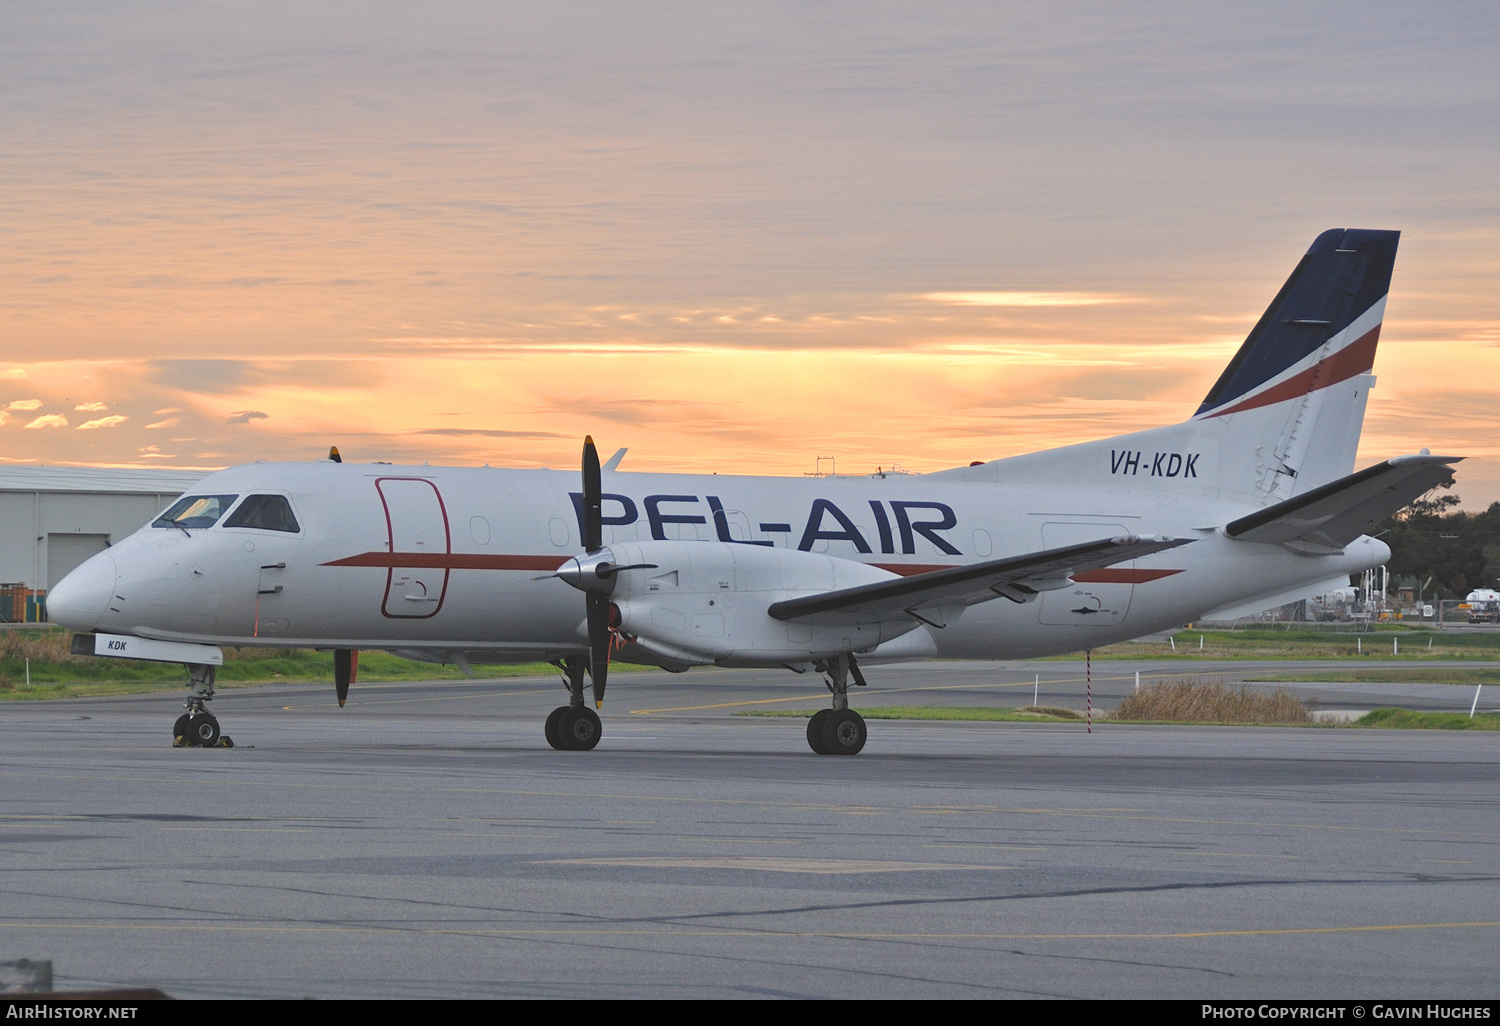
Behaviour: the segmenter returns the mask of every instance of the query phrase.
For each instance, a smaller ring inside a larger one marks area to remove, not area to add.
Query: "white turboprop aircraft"
[[[1399,232],[1333,229],[1319,235],[1192,418],[1173,426],[923,475],[782,478],[624,473],[617,469],[623,450],[601,468],[591,439],[584,443],[582,479],[567,472],[342,463],[252,464],[211,474],[151,524],[74,570],[49,595],[49,616],[77,632],[76,652],[185,663],[193,690],[174,732],[181,744],[219,744],[219,724],[206,710],[223,644],[333,649],[340,706],[356,676],[358,649],[381,649],[467,668],[471,662],[553,661],[563,670],[572,700],[547,717],[545,736],[555,749],[591,750],[601,735],[600,717],[584,701],[585,673],[601,707],[610,656],[680,671],[696,666],[775,667],[826,674],[833,702],[809,722],[808,743],[820,754],[855,754],[867,739],[864,720],[848,706],[847,682],[864,683],[859,663],[935,658],[1014,659],[1085,650],[1201,619],[1254,611],[1346,584],[1350,574],[1385,563],[1390,549],[1364,532],[1450,476],[1455,457],[1404,455],[1352,474]]]

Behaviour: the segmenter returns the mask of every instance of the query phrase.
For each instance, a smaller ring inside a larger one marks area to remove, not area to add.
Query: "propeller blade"
[[[358,650],[337,649],[334,653],[334,666],[336,691],[338,702],[341,708],[345,706],[350,685],[355,681],[357,675],[358,657]]]
[[[602,706],[605,691],[612,638],[610,628],[610,604],[608,596],[590,593],[586,595],[590,658],[590,673],[596,707]]]
[[[583,451],[582,469],[583,485],[583,519],[582,530],[584,549],[591,554],[602,548],[602,487],[599,457],[591,436],[586,436]]]

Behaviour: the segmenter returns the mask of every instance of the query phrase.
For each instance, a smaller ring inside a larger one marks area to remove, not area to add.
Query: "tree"
[[[1395,514],[1374,532],[1393,549],[1388,565],[1393,575],[1414,575],[1420,583],[1432,576],[1431,594],[1460,599],[1476,588],[1495,587],[1500,573],[1500,501],[1478,514],[1459,511],[1459,496],[1441,493],[1452,487],[1451,480]]]

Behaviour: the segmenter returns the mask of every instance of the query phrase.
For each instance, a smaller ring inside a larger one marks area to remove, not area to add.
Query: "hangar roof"
[[[206,476],[208,472],[149,468],[137,469],[83,467],[60,467],[29,465],[0,465],[0,492],[63,492],[137,494],[180,494]]]

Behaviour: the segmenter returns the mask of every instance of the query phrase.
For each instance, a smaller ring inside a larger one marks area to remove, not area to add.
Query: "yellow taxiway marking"
[[[1182,850],[1180,854],[1211,857],[1250,858],[1260,858],[1302,860],[1303,856],[1288,854],[1243,853],[1188,850]]]
[[[465,693],[454,695],[447,695],[416,698],[384,700],[378,699],[359,702],[360,706],[368,706],[388,704],[403,704],[497,697],[508,697],[518,695],[534,695],[538,693],[536,688],[521,691],[482,693]],[[283,706],[282,711],[299,711],[297,706]]]
[[[659,713],[708,710],[781,703],[809,701],[828,698],[828,692],[822,691],[799,696],[650,709],[638,709],[628,710],[631,715],[649,715]],[[1035,687],[1035,681],[970,684],[952,684],[899,687],[882,687],[878,689],[879,695],[933,691],[948,691]],[[1132,674],[1117,676],[1095,676],[1090,680],[1097,682],[1135,680]],[[1059,678],[1048,680],[1049,684],[1085,683],[1091,678]],[[1141,678],[1180,676],[1179,673],[1141,674]]]
[[[645,868],[728,869],[828,875],[892,872],[1002,870],[1014,867],[987,865],[968,865],[891,861],[851,860],[755,856],[660,856],[656,857],[613,857],[539,860],[534,864]]]
[[[1424,859],[1420,862],[1427,863],[1454,864],[1467,865],[1472,864],[1472,860],[1459,860],[1437,859]]]
[[[670,837],[665,839],[688,844],[759,844],[788,846],[806,844],[806,840],[793,839],[773,839],[749,837],[717,837],[706,836],[702,837]]]
[[[262,826],[228,827],[172,826],[163,826],[158,828],[165,831],[186,832],[308,832],[310,827],[276,827]]]
[[[630,715],[648,715],[658,713],[685,711],[696,711],[757,705],[807,701],[827,697],[827,692],[813,693],[806,695],[770,699],[752,700],[668,708],[628,710]]]
[[[973,842],[956,842],[952,843],[925,843],[922,847],[931,848],[1011,850],[1024,851],[1043,851],[1047,850],[1045,846],[1032,846],[993,844]]]
[[[557,820],[513,818],[474,817],[446,817],[442,822],[471,823],[480,823],[511,826],[553,826]]]
[[[726,927],[721,929],[653,928],[498,928],[476,929],[384,926],[271,925],[191,922],[161,923],[94,923],[27,921],[0,921],[0,929],[55,930],[307,933],[383,933],[482,937],[579,936],[595,938],[644,936],[698,938],[702,937],[898,941],[988,940],[1007,941],[1083,940],[1087,941],[1194,940],[1228,938],[1370,933],[1430,930],[1492,929],[1500,926],[1500,921],[1409,923],[1339,926],[1166,932],[1020,933],[772,931]]]
[[[473,831],[435,830],[427,833],[441,836],[464,837],[543,839],[556,839],[561,835],[555,834],[490,833]]]

